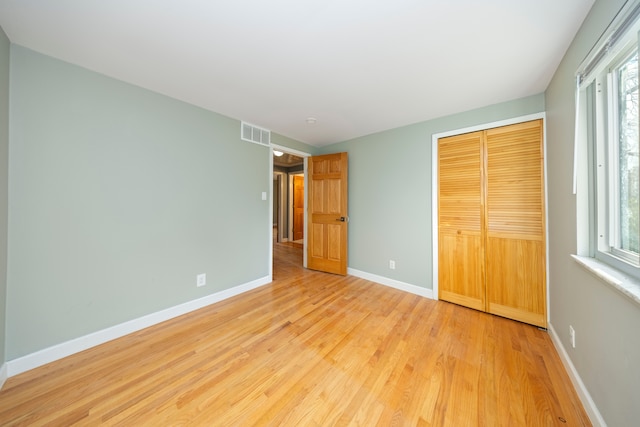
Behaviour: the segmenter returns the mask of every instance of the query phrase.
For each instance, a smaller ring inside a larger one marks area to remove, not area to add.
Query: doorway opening
[[[282,254],[284,250],[275,250],[279,248],[290,252],[297,251],[300,255],[295,257],[300,265],[306,267],[306,161],[309,154],[287,148],[272,145],[272,220],[270,226],[272,230],[272,245],[271,256],[272,266],[278,256]]]

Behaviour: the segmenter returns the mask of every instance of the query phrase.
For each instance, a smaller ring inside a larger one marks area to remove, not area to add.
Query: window
[[[606,227],[602,226],[597,230],[599,238],[598,251],[609,254],[635,266],[639,266],[640,246],[639,226],[640,222],[638,189],[639,180],[638,157],[638,60],[637,46],[633,45],[630,53],[623,54],[602,74],[597,79],[600,108],[596,108],[598,116],[596,120],[597,126],[606,127],[606,132],[596,132],[600,137],[595,140],[598,150],[597,167],[604,170],[597,177],[597,203],[606,208],[597,210],[605,216]]]
[[[640,28],[640,1],[633,1],[622,11],[585,61],[578,74],[576,145],[576,150],[583,143],[585,154],[582,158],[588,164],[581,182],[588,190],[580,203],[580,193],[578,193],[578,209],[586,208],[588,215],[585,227],[589,229],[588,254],[584,253],[640,279],[640,144],[639,123],[640,113],[638,83],[638,32]]]
[[[621,64],[615,71],[618,107],[616,124],[619,171],[615,181],[619,184],[617,195],[620,208],[616,215],[619,220],[619,224],[616,228],[617,232],[616,249],[635,255],[635,263],[638,264],[639,244],[639,209],[638,186],[639,182],[638,147],[638,54],[636,48],[634,53]]]

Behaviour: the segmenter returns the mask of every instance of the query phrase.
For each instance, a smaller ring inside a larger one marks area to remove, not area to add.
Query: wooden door
[[[543,133],[542,119],[486,131],[487,161],[487,204],[486,259],[487,311],[492,313],[546,328],[546,284],[545,233]]]
[[[304,176],[300,175],[293,175],[293,240],[301,240],[304,236]]]
[[[347,194],[348,161],[347,153],[337,153],[309,158],[308,169],[308,221],[307,244],[307,262],[308,268],[337,274],[346,275],[347,269],[347,237],[348,233]]]
[[[483,200],[483,138],[482,131],[440,139],[438,143],[438,168],[439,172],[438,193],[438,222],[439,226],[438,239],[438,276],[439,298],[479,310],[485,310],[484,246],[482,230],[484,221]]]
[[[440,139],[438,143],[438,275],[440,299],[546,328],[546,266],[543,149],[543,126],[542,119],[523,123]]]

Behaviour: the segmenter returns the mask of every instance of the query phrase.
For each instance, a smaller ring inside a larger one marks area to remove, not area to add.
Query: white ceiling
[[[13,43],[237,119],[243,120],[318,147],[372,133],[543,92],[594,0],[190,0],[0,0],[0,24]],[[318,120],[313,126],[306,123],[307,116]]]

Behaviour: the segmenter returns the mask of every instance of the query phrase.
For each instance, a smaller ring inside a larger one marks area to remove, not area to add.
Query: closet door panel
[[[486,213],[487,217],[486,246],[487,311],[496,314],[546,327],[546,288],[545,265],[543,169],[542,120],[486,130],[487,171]]]
[[[489,259],[487,263],[487,292],[488,312],[505,317],[546,328],[546,314],[544,262],[544,249],[542,241],[521,239],[489,237],[487,241],[487,252]]]
[[[483,278],[483,266],[479,254],[483,253],[481,236],[470,233],[456,235],[449,233],[440,233],[440,251],[439,256],[441,261],[439,267],[439,298],[444,300],[479,310],[485,311],[485,300]]]
[[[483,138],[482,131],[440,139],[438,143],[438,166],[439,170],[438,195],[438,219],[439,229],[438,276],[439,298],[448,301],[481,310],[485,310],[486,300],[484,273],[484,246],[482,228],[484,218],[482,202],[483,198],[483,151],[482,144]]]

